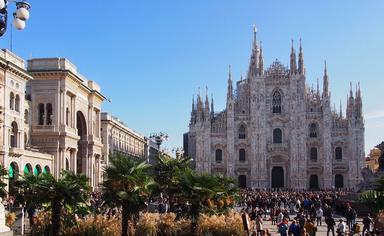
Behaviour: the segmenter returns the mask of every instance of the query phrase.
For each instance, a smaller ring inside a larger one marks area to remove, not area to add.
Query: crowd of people
[[[244,228],[249,235],[255,236],[264,235],[271,235],[271,231],[277,232],[282,236],[315,236],[319,226],[326,225],[326,236],[361,235],[365,236],[372,235],[371,229],[373,221],[370,215],[366,215],[363,219],[362,223],[363,227],[357,222],[357,212],[349,203],[345,204],[345,209],[343,215],[335,219],[334,209],[336,201],[342,196],[346,195],[349,192],[335,191],[318,191],[314,192],[302,191],[265,191],[246,189],[241,191],[239,206],[241,210]],[[272,226],[277,228],[271,229],[267,229],[264,225],[265,220],[271,221]]]

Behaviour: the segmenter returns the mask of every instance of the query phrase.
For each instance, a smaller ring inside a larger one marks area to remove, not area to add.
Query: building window
[[[70,112],[68,106],[66,109],[66,123],[67,127],[69,124],[69,120]]]
[[[20,110],[20,99],[19,95],[16,95],[15,100],[15,109],[18,113]]]
[[[27,124],[29,123],[29,111],[26,109],[24,113],[24,123]]]
[[[53,115],[51,114],[53,114],[52,109],[52,105],[53,104],[49,103],[47,105],[47,119],[46,124],[48,125],[52,125],[52,119]]]
[[[318,128],[316,123],[311,123],[309,127],[309,137],[314,138],[318,137]]]
[[[272,109],[273,113],[281,113],[281,106],[282,100],[281,95],[279,91],[275,91],[273,94],[272,103]]]
[[[310,149],[310,160],[313,161],[317,161],[318,155],[318,153],[317,148],[313,147]]]
[[[18,126],[16,122],[14,122],[16,121],[12,122],[11,127],[12,127],[10,136],[11,146],[12,147],[17,147],[18,143],[17,141],[18,139]]]
[[[13,92],[11,92],[10,95],[10,109],[13,110],[14,110],[14,107],[15,97]]]
[[[244,125],[240,125],[238,132],[238,135],[239,139],[245,139],[246,137],[246,129]]]
[[[44,104],[40,103],[38,106],[38,124],[40,125],[44,125],[45,111]]]
[[[221,162],[222,160],[222,150],[220,149],[216,149],[215,154],[215,158],[216,162]]]
[[[240,149],[239,152],[239,161],[241,162],[245,162],[246,160],[246,154],[245,149]]]
[[[282,142],[282,130],[278,128],[277,128],[273,130],[273,143],[277,144],[281,144]]]
[[[338,160],[342,160],[342,156],[343,156],[342,152],[342,148],[340,147],[336,147],[335,152],[335,159]]]
[[[343,188],[344,186],[344,179],[342,175],[340,174],[336,174],[335,177],[335,188]]]

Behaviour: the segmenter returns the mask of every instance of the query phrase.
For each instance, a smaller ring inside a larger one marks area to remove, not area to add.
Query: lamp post
[[[168,135],[165,133],[162,132],[158,133],[152,133],[149,138],[153,140],[158,146],[158,150],[160,154],[160,147],[163,142],[164,141],[168,140]]]
[[[17,30],[22,30],[24,29],[26,25],[26,21],[28,20],[30,15],[29,12],[30,7],[31,7],[29,3],[25,1],[5,0],[0,0],[0,37],[4,35],[7,29],[8,16],[8,12],[7,8],[9,3],[15,3],[16,7],[16,11],[13,14],[14,19],[13,20],[13,24]]]
[[[179,147],[175,148],[174,149],[173,147],[172,152],[175,153],[177,159],[182,158],[184,153],[184,152],[183,148]]]

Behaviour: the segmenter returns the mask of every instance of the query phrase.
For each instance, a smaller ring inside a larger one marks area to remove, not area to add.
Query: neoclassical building
[[[186,152],[194,158],[197,170],[201,172],[218,173],[236,178],[241,187],[313,189],[324,188],[353,188],[361,179],[361,170],[364,166],[364,120],[362,112],[362,99],[359,85],[354,94],[351,86],[347,102],[346,114],[331,107],[331,94],[329,90],[329,79],[325,65],[321,90],[318,82],[316,89],[307,87],[303,51],[300,40],[298,56],[292,44],[289,69],[277,60],[264,70],[263,49],[257,41],[255,31],[249,67],[246,78],[237,81],[235,89],[230,71],[228,78],[226,109],[218,113],[214,112],[213,100],[209,102],[208,95],[205,100],[198,94],[197,101],[193,100],[188,134],[184,135]]]
[[[147,139],[142,135],[138,133],[131,129],[119,119],[106,112],[101,112],[101,128],[103,144],[103,155],[108,165],[109,156],[115,153],[119,153],[127,156],[134,157],[139,160],[145,160],[147,155],[146,151],[147,143]]]
[[[95,187],[100,183],[101,177],[102,154],[101,129],[101,104],[105,98],[101,93],[99,85],[92,81],[87,79],[78,72],[76,66],[71,63],[68,59],[62,58],[40,58],[28,60],[28,72],[33,78],[29,83],[27,94],[31,99],[31,139],[32,145],[39,147],[43,152],[49,153],[54,156],[54,162],[52,171],[57,177],[63,169],[85,174],[90,180],[91,186]]]
[[[31,131],[30,126],[31,122],[30,109],[31,102],[28,96],[25,96],[26,86],[33,78],[26,70],[24,60],[20,58],[11,52],[4,49],[0,51],[0,162],[9,172],[10,191],[12,192],[12,186],[13,182],[19,174],[28,173],[33,173],[37,175],[44,172],[47,173],[51,172],[53,164],[53,156],[47,153],[42,152],[39,148],[31,145]]]

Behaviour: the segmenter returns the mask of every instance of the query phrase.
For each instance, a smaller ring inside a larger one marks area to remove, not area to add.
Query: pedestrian
[[[280,236],[287,236],[288,224],[288,222],[284,220],[279,224],[278,225],[278,231],[280,234]]]
[[[289,235],[298,236],[300,236],[300,228],[298,224],[297,225],[295,220],[294,219],[289,227],[288,232]]]
[[[263,222],[262,215],[258,215],[256,218],[255,223],[255,230],[257,234],[257,236],[260,236],[258,235],[262,236],[263,226]]]
[[[307,219],[307,220],[304,226],[305,231],[307,232],[309,236],[315,236],[317,231],[317,227],[315,226],[313,221],[311,219]]]
[[[332,236],[335,236],[335,232],[334,228],[336,224],[336,223],[332,216],[328,217],[327,217],[325,221],[325,222],[327,226],[327,236],[329,236],[329,232],[332,232]]]
[[[323,211],[321,207],[318,207],[316,211],[316,215],[317,225],[318,226],[320,225],[321,227],[322,223]]]
[[[339,222],[338,227],[337,225],[337,229],[336,231],[338,236],[344,236],[346,231],[346,225],[344,221],[342,220],[344,219],[340,219]]]
[[[242,216],[241,214],[244,230],[246,231],[247,235],[248,236],[250,232],[249,233],[250,227],[249,218],[247,213],[246,212],[244,208],[242,211]]]
[[[370,225],[373,224],[373,221],[369,213],[368,214],[367,216],[363,218],[363,229],[362,234],[363,236],[366,230],[369,234],[370,230]]]

